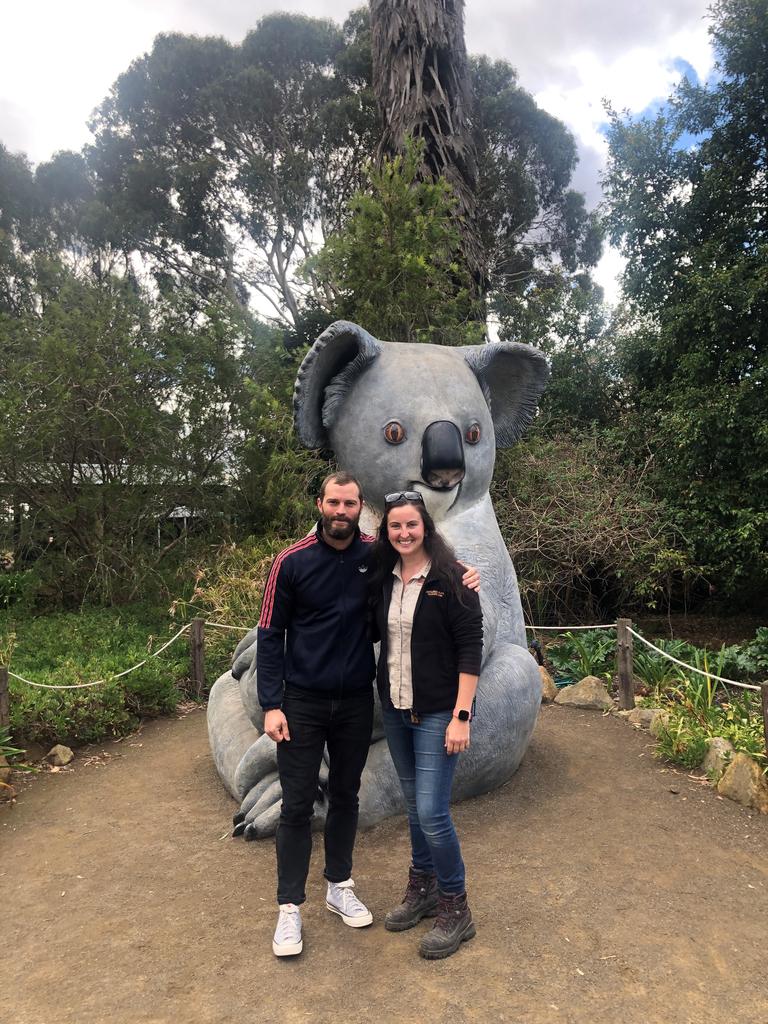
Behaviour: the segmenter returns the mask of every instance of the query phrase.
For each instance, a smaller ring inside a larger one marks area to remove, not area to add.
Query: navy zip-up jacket
[[[370,688],[376,671],[372,645],[367,629],[368,563],[373,538],[357,530],[351,544],[345,550],[338,550],[325,543],[320,522],[317,531],[281,552],[274,560],[266,584],[258,630],[257,661],[257,682],[259,702],[264,711],[281,707],[285,684],[337,699]]]

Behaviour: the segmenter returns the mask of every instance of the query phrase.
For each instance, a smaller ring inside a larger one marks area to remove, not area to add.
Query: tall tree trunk
[[[486,279],[485,261],[477,225],[477,161],[471,123],[472,98],[464,38],[464,0],[370,0],[374,89],[383,123],[383,132],[377,155],[379,159],[402,152],[406,136],[423,139],[425,144],[423,173],[434,179],[441,175],[449,181],[457,197],[464,256],[475,283],[478,299],[484,295]]]

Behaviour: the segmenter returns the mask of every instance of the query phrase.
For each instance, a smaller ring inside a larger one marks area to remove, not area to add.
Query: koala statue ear
[[[330,325],[315,342],[302,361],[296,380],[293,399],[295,428],[303,445],[311,449],[327,447],[329,441],[327,433],[344,398],[359,375],[381,353],[381,342],[353,322],[339,320]]]
[[[519,440],[535,415],[538,401],[546,385],[550,373],[546,359],[542,353],[528,345],[515,342],[497,342],[483,345],[461,347],[461,351],[467,364],[479,380],[490,409],[494,426],[497,447],[509,447]]]

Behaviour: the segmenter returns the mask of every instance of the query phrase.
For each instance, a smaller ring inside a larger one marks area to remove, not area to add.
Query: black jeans
[[[329,761],[328,804],[324,835],[326,879],[333,882],[345,881],[351,876],[353,850],[358,820],[358,791],[371,740],[373,716],[373,688],[341,700],[299,694],[287,688],[283,708],[288,724],[290,740],[277,743],[277,761],[283,797],[276,841],[278,876],[277,903],[303,904],[311,852],[311,821],[318,788],[318,777],[324,749],[327,743]]]

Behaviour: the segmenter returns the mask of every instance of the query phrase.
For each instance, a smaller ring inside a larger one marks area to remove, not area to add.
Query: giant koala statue
[[[513,444],[531,421],[549,372],[544,357],[526,344],[498,343],[460,348],[381,342],[353,323],[338,320],[319,337],[300,366],[294,394],[295,424],[301,441],[309,448],[332,447],[340,467],[359,478],[367,503],[360,526],[369,533],[375,532],[386,492],[418,488],[439,527],[462,561],[480,568],[485,647],[470,749],[461,756],[452,791],[456,800],[483,793],[504,783],[516,771],[532,734],[540,704],[540,679],[537,665],[528,652],[516,574],[496,521],[489,494],[496,448]],[[256,628],[252,629],[236,648],[232,670],[215,681],[208,704],[208,729],[216,767],[227,789],[241,804],[234,831],[252,839],[275,832],[281,800],[274,742],[264,733],[255,680]],[[360,822],[364,828],[404,809],[400,788],[380,724],[377,720],[360,793]],[[324,820],[326,770],[321,776],[316,806],[317,824]]]

